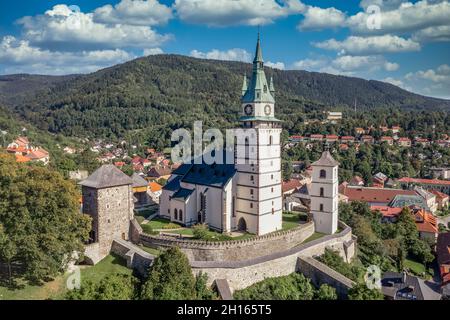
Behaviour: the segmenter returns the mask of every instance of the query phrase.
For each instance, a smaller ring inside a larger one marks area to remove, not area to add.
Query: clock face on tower
[[[251,115],[253,111],[253,109],[252,105],[248,104],[247,104],[244,109],[245,114],[247,115]]]
[[[266,105],[264,109],[264,111],[266,115],[270,115],[271,113],[271,107],[270,105]]]

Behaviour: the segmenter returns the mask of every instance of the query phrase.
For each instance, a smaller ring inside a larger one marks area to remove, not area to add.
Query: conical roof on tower
[[[253,67],[252,76],[250,82],[246,91],[242,98],[242,103],[275,103],[275,100],[270,91],[270,89],[264,70],[264,64],[263,59],[259,33],[256,48],[255,57],[253,63]]]
[[[339,165],[339,161],[338,163],[332,156],[328,150],[323,152],[320,159],[313,163],[312,162],[312,166],[323,166],[334,167]]]
[[[129,185],[133,184],[133,180],[119,169],[113,165],[107,164],[109,165],[103,165],[95,171],[86,179],[78,183],[83,186],[99,189],[125,185]]]

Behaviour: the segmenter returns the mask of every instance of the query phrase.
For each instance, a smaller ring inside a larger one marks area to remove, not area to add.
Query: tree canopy
[[[88,233],[90,229],[90,218],[80,213],[79,206],[79,194],[74,184],[66,180],[58,173],[39,166],[17,164],[11,156],[0,153],[0,262],[8,266],[11,278],[22,277],[33,282],[39,282],[56,276],[59,272],[63,271],[75,251],[83,252],[83,242],[88,239]]]

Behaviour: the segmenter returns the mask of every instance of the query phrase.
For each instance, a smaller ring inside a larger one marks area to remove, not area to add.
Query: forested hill
[[[243,74],[251,75],[251,65],[246,63],[204,60],[175,55],[155,55],[135,60],[87,75],[56,77],[17,75],[0,77],[0,102],[20,117],[42,129],[77,136],[87,135],[120,136],[138,129],[152,130],[157,136],[167,134],[167,130],[181,126],[191,126],[194,120],[203,120],[209,125],[229,126],[237,120],[240,109],[239,101]],[[358,108],[372,109],[382,107],[396,107],[412,109],[450,109],[450,101],[426,97],[411,93],[386,83],[355,78],[302,71],[283,71],[266,68],[267,77],[274,76],[277,104],[277,115],[284,120],[296,122],[306,115],[320,114],[323,110],[352,108],[356,99]]]

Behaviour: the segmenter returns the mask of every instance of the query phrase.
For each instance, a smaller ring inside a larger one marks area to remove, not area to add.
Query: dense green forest
[[[239,97],[243,73],[251,73],[251,65],[246,63],[204,60],[174,55],[157,55],[138,59],[87,75],[56,77],[17,75],[0,77],[0,101],[17,116],[43,130],[68,136],[114,137],[131,138],[137,143],[147,144],[161,148],[168,145],[171,131],[175,128],[191,127],[194,120],[203,120],[205,126],[224,128],[236,125],[240,110]],[[266,75],[274,77],[277,103],[277,116],[285,121],[284,128],[291,133],[300,130],[305,119],[320,119],[324,117],[323,110],[343,110],[345,116],[363,117],[372,110],[380,108],[387,109],[375,117],[385,116],[387,112],[401,114],[401,110],[449,110],[450,101],[424,97],[408,92],[389,84],[361,79],[302,71],[284,71],[266,68]],[[357,114],[353,115],[353,107],[356,100],[358,108]],[[403,121],[413,121],[413,117]]]

